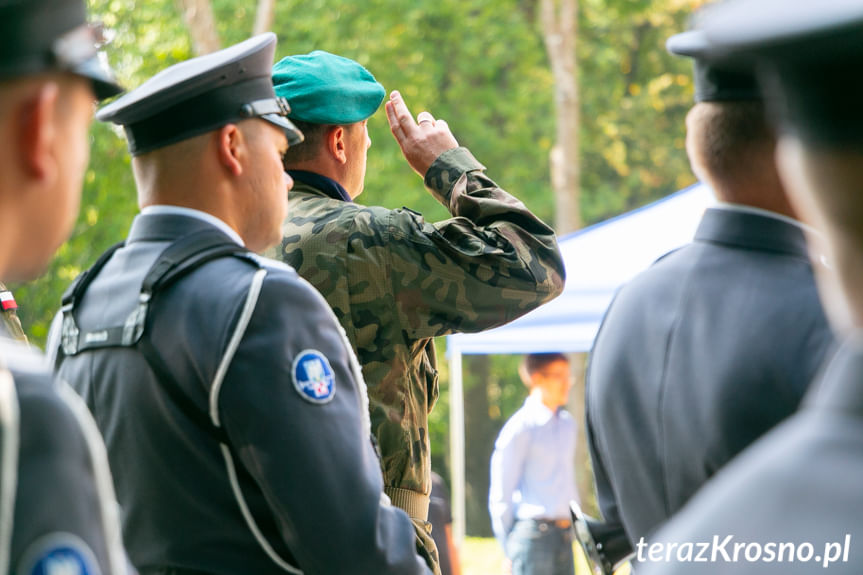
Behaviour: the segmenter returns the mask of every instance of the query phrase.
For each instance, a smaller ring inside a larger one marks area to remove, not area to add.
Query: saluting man
[[[507,323],[557,296],[563,288],[564,271],[553,230],[484,174],[485,168],[464,148],[459,146],[446,123],[423,111],[415,122],[399,92],[393,92],[385,107],[391,130],[410,166],[422,177],[429,191],[454,217],[434,224],[412,210],[362,206],[352,202],[363,190],[369,139],[366,120],[376,112],[385,96],[384,88],[358,62],[321,51],[282,59],[272,70],[276,93],[291,101],[290,117],[305,132],[306,142],[288,151],[284,165],[295,182],[280,256],[322,293],[340,321],[358,355],[370,393],[372,427],[382,455],[385,490],[394,503],[408,513],[417,527],[418,545],[435,570],[438,562],[427,519],[431,479],[428,415],[438,397],[438,378],[433,338],[456,332],[475,332]]]
[[[107,253],[66,292],[58,355],[59,371],[85,399],[104,433],[123,513],[123,530],[131,560],[143,575],[340,574],[422,574],[428,571],[415,549],[411,522],[383,496],[379,463],[371,442],[365,385],[351,349],[325,300],[289,267],[253,255],[278,242],[291,181],[283,172],[282,155],[303,136],[285,117],[289,105],[274,95],[270,74],[277,37],[269,32],[215,53],[170,67],[97,113],[98,119],[122,125],[127,136],[141,209],[124,243]]]
[[[88,24],[84,0],[5,0],[0,3],[0,205],[0,278],[11,281],[30,281],[41,273],[60,244],[67,238],[76,219],[88,156],[88,132],[95,101],[121,92],[110,70],[101,66],[97,51],[98,29]],[[22,575],[61,573],[120,575],[128,571],[122,546],[118,511],[104,446],[86,406],[63,382],[55,383],[42,356],[19,341],[24,335],[14,313],[14,297],[0,284],[0,303],[4,320],[0,322],[0,573]]]

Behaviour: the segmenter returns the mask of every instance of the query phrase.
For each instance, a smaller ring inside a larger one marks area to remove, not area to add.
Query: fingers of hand
[[[417,117],[417,123],[421,126],[425,124],[432,126],[436,125],[435,124],[435,119],[428,111],[424,111],[419,113]]]
[[[396,125],[400,128],[401,133],[409,137],[417,130],[417,125],[414,121],[413,117],[410,112],[398,91],[394,91],[391,95],[387,110],[392,109],[392,116],[390,120],[391,128],[396,135]]]
[[[391,131],[398,141],[403,140],[405,136],[400,123],[399,123],[395,106],[393,101],[388,101],[385,105],[386,112],[388,121],[390,125]]]

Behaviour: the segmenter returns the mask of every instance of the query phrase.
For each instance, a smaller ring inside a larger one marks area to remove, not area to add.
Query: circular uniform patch
[[[336,391],[334,374],[329,362],[323,354],[316,350],[304,350],[297,355],[293,362],[292,377],[295,388],[303,399],[316,404],[325,404],[332,400]]]
[[[100,569],[93,553],[87,544],[77,536],[69,533],[55,533],[39,539],[26,551],[17,571],[18,575],[100,575]]]

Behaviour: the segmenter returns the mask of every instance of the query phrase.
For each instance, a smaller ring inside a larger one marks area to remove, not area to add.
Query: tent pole
[[[452,532],[455,544],[461,544],[465,535],[465,458],[464,435],[464,404],[462,370],[462,355],[459,349],[451,349],[449,354],[450,370],[450,452],[453,524]]]

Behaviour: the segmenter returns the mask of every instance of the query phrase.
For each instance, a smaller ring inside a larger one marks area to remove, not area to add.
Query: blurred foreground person
[[[574,564],[569,502],[577,499],[574,468],[576,437],[576,423],[565,408],[572,382],[569,362],[565,355],[558,353],[538,353],[526,356],[521,369],[522,378],[530,393],[524,404],[506,423],[499,434],[491,460],[489,499],[489,509],[494,534],[503,547],[513,575],[572,575]]]
[[[623,525],[633,548],[675,513],[706,482],[743,449],[795,411],[835,342],[820,302],[806,239],[807,226],[801,223],[787,197],[774,163],[775,139],[755,77],[746,71],[728,69],[703,59],[704,37],[694,30],[669,39],[670,52],[695,58],[695,104],[687,116],[687,151],[694,173],[716,193],[718,204],[704,213],[692,243],[664,256],[621,289],[606,314],[590,356],[586,393],[587,428],[599,505],[606,522]]]
[[[451,333],[479,331],[509,322],[557,296],[563,288],[564,270],[553,230],[485,175],[485,168],[464,147],[459,147],[446,122],[422,111],[415,121],[399,92],[393,92],[385,106],[391,130],[410,166],[422,177],[428,190],[454,217],[431,224],[413,210],[363,206],[352,202],[363,191],[368,149],[371,145],[366,124],[385,98],[384,88],[357,62],[321,51],[283,59],[272,70],[276,93],[291,101],[290,119],[298,122],[308,140],[287,153],[284,165],[295,181],[280,257],[325,295],[358,355],[369,389],[372,429],[381,451],[385,491],[395,505],[405,510],[416,525],[419,549],[434,568],[438,562],[427,519],[431,485],[428,416],[438,397],[438,376],[433,338]]]
[[[83,0],[7,0],[0,3],[0,203],[0,278],[13,282],[35,279],[73,228],[89,154],[87,138],[95,101],[120,93],[110,70],[101,67],[97,54],[98,32],[88,24]],[[0,573],[30,574],[53,573],[96,573],[118,575],[126,572],[117,507],[103,443],[84,403],[64,384],[55,384],[43,357],[19,341],[24,336],[16,317],[11,325],[0,321]],[[0,295],[4,317],[14,301],[5,289]]]
[[[364,382],[350,347],[324,299],[289,267],[253,255],[278,242],[291,181],[283,172],[282,155],[303,136],[287,119],[288,103],[274,95],[270,74],[276,42],[275,34],[263,34],[221,51],[171,66],[99,112],[98,119],[122,125],[127,136],[141,209],[125,241],[106,252],[93,267],[77,279],[64,296],[57,360],[59,371],[85,399],[104,433],[123,513],[123,533],[133,562],[143,575],[338,574],[422,574],[428,571],[415,550],[412,523],[383,496],[380,465],[371,443]]]
[[[856,575],[863,571],[863,502],[859,489],[863,470],[863,266],[863,80],[854,72],[863,66],[863,4],[841,0],[803,1],[748,0],[728,3],[704,14],[703,25],[711,46],[710,55],[744,65],[754,63],[779,126],[780,142],[776,159],[794,205],[824,231],[828,261],[836,266],[838,289],[823,291],[840,297],[825,303],[832,323],[846,339],[811,392],[800,411],[737,458],[641,551],[649,561],[643,574],[809,574],[822,571],[842,575]],[[692,542],[704,542],[702,560],[695,559]]]

